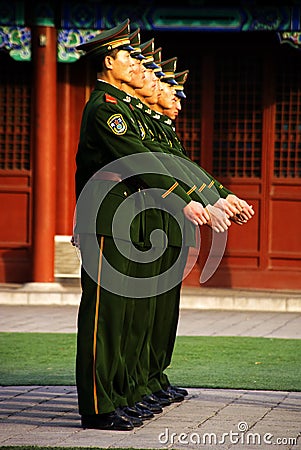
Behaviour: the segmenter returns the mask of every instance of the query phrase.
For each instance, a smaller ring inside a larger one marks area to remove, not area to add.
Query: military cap
[[[130,34],[129,23],[129,19],[127,19],[115,27],[107,30],[103,31],[94,38],[81,45],[77,46],[77,49],[84,51],[86,56],[102,55],[107,53],[114,49],[117,49],[131,51],[134,49],[130,45],[129,32]]]
[[[159,67],[154,61],[154,38],[153,38],[148,41],[140,45],[141,51],[145,59],[143,60],[143,64],[146,68],[151,69],[158,69]]]
[[[175,87],[176,93],[175,95],[180,98],[186,98],[186,96],[184,92],[184,85],[187,80],[188,76],[189,70],[186,70],[181,72],[175,73],[175,79],[178,84]]]
[[[146,57],[142,55],[140,45],[140,28],[137,28],[136,30],[132,32],[129,36],[130,41],[130,45],[132,46],[134,50],[131,52],[131,56],[136,59],[142,60]]]
[[[174,77],[176,69],[177,57],[174,57],[169,59],[162,62],[161,63],[161,67],[165,75],[159,80],[162,81],[172,85],[177,85],[177,83]]]
[[[158,65],[158,69],[154,69],[154,71],[155,75],[159,78],[165,75],[163,71],[162,72],[161,63],[161,55],[162,47],[160,47],[156,49],[155,48],[153,56],[154,58],[154,63]]]

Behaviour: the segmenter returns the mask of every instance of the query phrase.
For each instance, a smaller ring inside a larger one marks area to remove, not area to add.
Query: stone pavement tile
[[[181,309],[178,330],[178,335],[233,336],[237,335],[242,336],[254,336],[288,338],[301,338],[301,313],[252,311],[195,310]],[[17,306],[7,305],[0,305],[0,331],[7,332],[63,332],[76,333],[77,315],[78,307],[69,305],[34,305],[30,306],[26,305]]]
[[[136,427],[133,431],[112,431],[94,430],[90,429],[86,430],[82,430],[75,435],[68,438],[63,442],[59,445],[66,447],[70,446],[85,447],[99,447],[106,448],[131,447],[131,440],[133,436],[137,431]],[[144,438],[142,441],[141,436],[138,441],[140,440],[140,448],[144,448]],[[141,433],[141,428],[139,428],[139,429]]]
[[[258,448],[275,448],[280,449],[301,450],[300,424],[297,430],[295,427],[285,426],[285,424],[279,423],[272,423],[265,421],[256,425],[251,429],[247,435],[251,443],[252,436],[254,441],[258,444]]]
[[[43,305],[30,305],[32,306],[24,305],[13,306],[11,305],[0,305],[0,309],[1,313],[0,318],[0,331],[19,332],[26,332],[30,331],[37,332],[66,332],[75,333],[78,307],[65,305],[66,306]]]
[[[156,415],[154,419],[144,422],[143,426],[128,432],[119,432],[95,430],[83,430],[80,425],[80,418],[77,411],[77,400],[74,386],[34,387],[23,387],[24,392],[14,388],[0,388],[5,394],[1,403],[12,400],[31,398],[30,403],[24,403],[25,409],[19,410],[0,422],[0,446],[21,445],[97,447],[110,448],[122,447],[145,448],[185,448],[236,449],[245,448],[240,445],[243,437],[255,438],[263,437],[265,433],[271,432],[277,438],[281,436],[296,440],[300,430],[301,393],[287,392],[204,389],[189,389],[189,395],[183,402],[169,405],[161,415]],[[299,449],[298,445],[290,448],[287,444],[277,445],[277,449]],[[230,436],[241,440],[234,443]],[[255,447],[248,445],[251,450],[257,449],[257,442]],[[272,448],[264,446],[261,441],[261,448]],[[32,407],[32,398],[36,401]]]
[[[225,336],[252,336],[289,338],[301,338],[301,317],[300,313],[287,313],[254,311],[224,311],[208,310],[204,311],[187,309],[181,310],[178,329],[178,335]]]
[[[199,423],[196,427],[191,420],[190,426],[186,427],[180,423],[181,428],[173,423],[165,431],[164,435],[160,439],[173,448],[208,448],[209,443],[211,448],[243,448],[236,442],[239,438],[240,442],[247,436],[251,440],[253,437],[251,431],[255,430],[259,423],[265,426],[265,430],[260,428],[260,431],[267,433],[272,427],[268,420],[265,425],[265,421],[268,415],[277,411],[277,415],[273,418],[276,420],[276,429],[278,433],[288,431],[287,425],[291,419],[294,425],[290,425],[290,432],[289,437],[297,439],[300,428],[295,427],[295,416],[290,415],[287,421],[282,420],[278,421],[278,412],[280,417],[286,417],[287,412],[279,411],[276,409],[287,397],[288,393],[277,393],[267,392],[267,404],[265,404],[265,392],[246,392],[240,391],[241,395],[232,398],[228,396],[229,403],[225,405],[224,401],[219,401],[219,395],[224,396],[225,391],[212,390],[208,390],[208,394],[215,394],[217,403],[220,405],[220,409],[213,415],[202,421],[202,419],[195,411],[194,405],[191,405],[196,416],[199,417]],[[197,401],[198,396],[196,395],[190,402]],[[201,402],[202,395],[200,394],[198,401]],[[291,448],[286,446],[277,447],[278,448]],[[271,448],[268,443],[268,447],[264,447],[260,446],[260,448]],[[258,437],[262,440],[263,436]],[[224,439],[225,443],[221,444]],[[292,414],[296,414],[295,410]]]

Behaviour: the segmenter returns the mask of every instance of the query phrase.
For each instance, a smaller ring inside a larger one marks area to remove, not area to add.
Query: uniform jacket
[[[143,132],[139,123],[134,115],[130,97],[122,91],[108,83],[98,80],[89,100],[84,109],[80,133],[80,137],[76,159],[77,168],[76,173],[76,192],[78,201],[84,194],[89,184],[89,197],[86,201],[91,202],[93,211],[102,197],[101,203],[96,219],[93,213],[89,218],[89,208],[82,213],[82,208],[77,208],[76,232],[94,232],[123,239],[131,238],[134,243],[150,246],[150,230],[161,228],[168,238],[171,245],[182,246],[182,235],[175,221],[180,223],[181,227],[189,230],[186,234],[186,245],[194,245],[194,227],[187,223],[182,210],[184,206],[190,202],[191,198],[173,175],[174,171],[172,158],[167,169],[158,156],[162,151],[159,144],[154,141],[151,145],[146,145],[142,138]],[[124,181],[118,182],[102,179],[95,174],[103,169],[107,170],[111,163],[118,161],[118,172]],[[112,227],[113,219],[120,206],[122,211],[118,221],[114,223],[114,230]],[[138,158],[128,161],[125,157],[132,155],[142,155],[142,160]],[[161,238],[157,238],[156,245],[164,245],[163,233]],[[171,213],[167,215],[159,211],[165,209]],[[126,208],[122,208],[122,204],[126,201]],[[151,195],[148,195],[148,189],[152,189]],[[153,206],[160,210],[149,209]],[[103,199],[103,192],[107,193]]]

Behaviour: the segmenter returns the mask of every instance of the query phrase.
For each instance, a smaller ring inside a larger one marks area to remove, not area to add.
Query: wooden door
[[[222,287],[244,287],[258,289],[301,289],[301,240],[298,227],[301,217],[301,58],[297,53],[286,48],[261,48],[254,43],[244,53],[239,44],[235,47],[232,42],[231,47],[214,49],[203,53],[200,64],[193,69],[187,88],[187,103],[183,105],[182,115],[177,124],[178,130],[191,154],[192,158],[197,161],[232,191],[252,204],[256,213],[254,217],[248,224],[241,227],[233,224],[229,230],[226,249],[221,263],[215,273],[204,285]],[[186,285],[201,286],[199,281],[212,241],[211,231],[203,227],[201,254],[198,262],[185,281]]]
[[[1,54],[0,89],[0,103],[1,107],[0,122],[0,282],[17,282],[30,280],[31,272],[31,196],[32,192],[31,179],[30,137],[31,121],[31,63],[17,63],[7,56]]]

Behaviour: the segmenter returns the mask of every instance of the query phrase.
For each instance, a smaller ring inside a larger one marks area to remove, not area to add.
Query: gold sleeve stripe
[[[189,195],[194,191],[196,191],[194,190],[198,188],[197,187],[195,184],[191,189],[187,191],[187,195]]]
[[[208,187],[209,189],[214,185],[214,181],[213,180],[209,183]]]
[[[100,285],[101,277],[102,261],[104,241],[104,236],[102,236],[101,239],[99,253],[98,271],[97,280],[96,306],[95,307],[94,329],[93,340],[93,386],[94,406],[95,414],[99,414],[98,407],[97,387],[96,384],[96,363],[97,341],[97,334],[99,314],[100,298],[100,289],[101,289]]]
[[[223,189],[223,185],[221,183],[219,186],[219,189]]]
[[[176,182],[163,194],[162,195],[161,197],[163,198],[166,198],[179,184],[180,183]]]
[[[199,192],[203,191],[206,186],[206,185],[204,182],[198,190]]]

